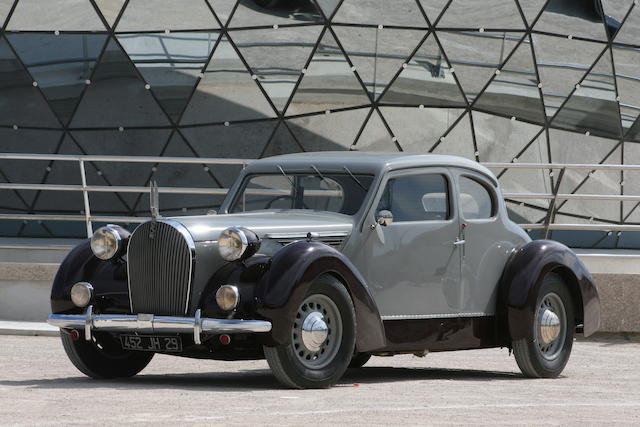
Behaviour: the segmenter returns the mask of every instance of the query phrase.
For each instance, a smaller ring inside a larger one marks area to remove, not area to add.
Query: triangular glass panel
[[[220,21],[221,21],[222,25],[226,25],[237,2],[237,0],[207,0],[207,1]]]
[[[563,0],[549,0],[544,9],[540,17],[536,22],[532,29],[541,32],[545,32],[602,41],[607,41],[607,37],[601,11],[595,6],[601,2],[593,1],[573,1],[567,2]],[[562,52],[562,49],[555,49]]]
[[[536,223],[542,217],[546,215],[547,208],[531,206],[529,200],[526,205],[524,202],[506,199],[506,209],[510,220],[520,225]]]
[[[277,117],[275,112],[245,66],[230,42],[223,36],[218,45],[183,115],[182,124],[209,123],[219,123],[255,119]]]
[[[134,0],[129,1],[116,28],[117,32],[144,31],[161,31],[215,29],[219,28],[217,21],[204,0]]]
[[[621,115],[621,121],[623,129],[623,133],[626,140],[640,141],[640,111],[636,108],[632,108],[620,105]]]
[[[415,0],[399,0],[379,2],[364,2],[360,0],[344,0],[334,17],[332,22],[341,23],[379,25],[390,25],[408,27],[423,27],[427,25],[422,13]]]
[[[634,5],[621,28],[618,30],[614,40],[617,43],[621,43],[634,45],[638,45],[640,38],[640,5],[634,3]]]
[[[409,105],[417,105],[441,107],[465,106],[466,102],[456,82],[450,66],[439,47],[434,36],[430,35],[423,43],[393,83],[387,90],[380,100],[381,103]]]
[[[163,150],[171,130],[163,129],[154,129],[138,130],[126,129],[122,131],[75,131],[71,133],[77,143],[86,153],[94,155],[111,155],[115,153],[124,156],[162,155]],[[87,180],[90,185],[103,185],[106,179],[110,185],[126,185],[145,186],[153,165],[153,163],[92,162],[97,168],[87,168]],[[131,207],[139,197],[138,193],[118,193]]]
[[[319,36],[322,26],[304,26],[300,27],[237,31],[229,32],[229,36],[237,46],[252,72],[265,90],[278,110],[282,111],[289,99],[302,71],[305,67]]]
[[[535,20],[538,16],[548,0],[517,0],[529,26],[533,25]]]
[[[426,153],[458,118],[466,110],[462,109],[442,108],[413,108],[391,107],[382,107],[380,109],[391,129],[398,139],[399,144],[403,147],[403,151],[422,153]],[[416,128],[415,123],[421,123],[426,125],[417,127]]]
[[[623,129],[627,131],[632,128],[640,114],[640,69],[638,65],[640,62],[640,50],[614,45],[613,50],[614,61],[616,70],[616,77],[618,93],[620,100],[621,117]]]
[[[6,40],[0,36],[0,124],[16,126],[60,127],[60,123],[53,114],[41,93],[37,88],[37,84],[23,67]]]
[[[561,184],[560,192],[574,192],[580,194],[617,195],[621,193],[620,190],[621,175],[620,171],[610,170],[598,170],[594,173],[585,172],[579,173],[577,172],[568,177],[569,171],[566,172],[563,181],[568,178],[573,179],[579,176],[585,180],[579,188],[566,186]],[[621,204],[618,202],[604,202],[600,200],[568,200],[558,205],[558,214],[573,214],[590,217],[601,220],[616,221],[620,221],[620,210]],[[617,148],[614,152],[609,155],[603,164],[618,164],[622,163],[621,148]]]
[[[338,5],[340,4],[341,0],[314,0],[321,9],[325,16],[327,20],[331,19]]]
[[[622,22],[633,3],[634,0],[602,0],[599,7],[602,7],[602,13],[604,17],[606,30],[610,38],[614,38],[619,30]]]
[[[118,40],[145,80],[150,86],[157,99],[174,121],[178,120],[183,111],[219,36],[219,32],[181,32],[177,38],[175,34],[157,33],[127,34],[118,35]]]
[[[145,85],[138,75],[134,66],[115,40],[109,42],[97,67],[92,80],[83,97],[75,115],[71,122],[73,127],[100,127],[161,126],[170,124],[166,116],[160,108]]]
[[[541,128],[542,127],[520,121],[474,111],[473,116],[474,128],[476,140],[480,161],[487,162],[511,162],[514,158],[518,156],[524,145],[540,134]],[[540,158],[538,161],[546,162],[548,160]],[[518,161],[523,162],[522,154]]]
[[[230,28],[265,26],[318,23],[324,22],[324,18],[312,1],[290,1],[257,0],[253,1],[239,1],[236,9],[231,19],[228,24],[229,29]]]
[[[95,2],[103,16],[109,25],[109,26],[113,27],[116,20],[119,15],[121,10],[124,5],[126,0],[95,0]]]
[[[38,153],[47,154],[56,153],[62,140],[63,131],[51,131],[22,129],[0,128],[0,144],[2,152],[17,153]],[[47,174],[47,167],[51,161],[19,160],[1,161],[0,170],[0,181],[3,177],[7,182],[20,183],[40,183]],[[29,190],[8,191],[14,195],[12,200],[20,202],[19,209],[23,211],[27,210],[37,192]],[[77,168],[73,178],[79,178],[79,172]],[[3,205],[8,205],[8,201],[4,200]],[[23,206],[26,201],[27,206]]]
[[[538,72],[540,76],[545,107],[547,116],[552,117],[560,106],[582,78],[602,52],[605,46],[597,43],[539,34],[532,34],[536,56]]]
[[[92,5],[89,1],[47,0],[20,0],[11,17],[6,29],[12,31],[56,31],[102,31],[106,29]]]
[[[363,130],[351,148],[358,151],[392,152],[400,151],[393,136],[389,132],[378,112],[374,108]]]
[[[402,65],[425,36],[425,32],[421,30],[415,30],[388,28],[366,28],[337,26],[333,28],[338,38],[348,55],[350,60],[356,68],[356,71],[364,83],[367,89],[376,99],[382,94],[386,87],[396,74],[402,69]]]
[[[348,150],[351,146],[360,128],[370,109],[366,108],[351,110],[293,118],[288,119],[287,122],[291,131],[306,151],[335,151]]]
[[[485,28],[507,28],[515,30],[525,28],[521,15],[514,0],[493,0],[488,4],[483,4],[481,13],[479,10],[477,0],[455,0],[449,6],[441,18],[438,23],[438,27]]]
[[[285,154],[301,152],[301,148],[287,127],[284,122],[280,122],[278,127],[262,153],[261,157],[269,157],[271,156]]]
[[[551,123],[555,126],[582,133],[587,132],[617,139],[621,137],[620,115],[616,98],[616,87],[611,60],[611,52],[607,48],[603,54],[590,72],[584,78],[561,109],[557,112]]]
[[[6,19],[12,7],[16,0],[0,0],[0,29],[4,26]]]
[[[524,139],[531,134],[532,129],[527,129],[520,140],[516,131],[513,135],[521,146],[513,144],[510,150],[503,156],[499,151],[499,147],[487,143],[487,134],[477,140],[481,161],[492,161],[526,163],[549,163],[546,135],[544,131],[528,139]],[[500,178],[502,189],[505,194],[512,193],[552,193],[549,169],[506,168]],[[526,200],[514,199],[519,203],[545,208],[549,206],[549,200],[545,199]],[[478,114],[474,112],[474,127],[478,135],[478,125],[482,118],[477,118]],[[538,219],[529,218],[529,222],[534,222]],[[490,148],[495,148],[492,152],[487,153]],[[500,170],[493,170],[497,175]]]
[[[541,97],[530,45],[527,38],[519,45],[504,65],[500,67],[500,74],[495,76],[489,85],[476,100],[474,107],[481,110],[505,116],[514,117],[543,124],[545,120],[544,106]]]
[[[468,114],[465,114],[458,122],[448,133],[440,138],[440,143],[434,148],[428,151],[437,154],[443,154],[459,156],[474,160],[476,159],[473,143],[473,138],[471,130],[471,122]]]
[[[24,64],[62,123],[68,123],[86,86],[90,78],[108,35],[100,34],[7,34],[7,38]],[[68,58],[78,58],[72,62]],[[33,48],[38,45],[38,49]]]
[[[442,16],[443,12],[443,8],[449,4],[449,0],[419,0],[419,2],[427,16],[431,24],[432,25],[436,25],[438,20]]]
[[[619,141],[553,129],[549,129],[552,163],[575,163],[596,164],[600,163],[617,164],[621,163]],[[560,186],[559,193],[604,194],[619,194],[620,188],[620,171],[599,170],[594,173],[588,170],[568,169],[565,173]],[[619,219],[619,209],[616,203],[588,200],[582,200],[569,202],[559,200],[556,205],[561,213],[572,213],[600,218]],[[570,209],[565,209],[565,205],[574,206]],[[612,206],[615,206],[616,215],[614,215]]]
[[[448,59],[452,66],[466,96],[470,102],[476,98],[482,89],[494,75],[496,70],[508,57],[523,37],[521,33],[472,33],[468,32],[462,33],[454,33],[439,31],[437,36]],[[473,49],[468,48],[472,45]]]
[[[635,121],[634,123],[625,134],[625,139],[633,141],[640,142],[640,116],[638,116]]]
[[[287,109],[286,114],[291,115],[345,108],[369,104],[370,100],[351,68],[337,43],[331,33],[327,31],[320,42],[305,72]]]

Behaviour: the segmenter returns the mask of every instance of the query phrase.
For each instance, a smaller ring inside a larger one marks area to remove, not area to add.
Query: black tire
[[[122,350],[116,340],[109,336],[102,336],[99,341],[86,341],[82,335],[76,342],[67,333],[61,330],[61,338],[64,349],[73,365],[84,374],[95,379],[106,379],[132,377],[144,369],[155,355],[151,352],[139,352]]]
[[[533,378],[553,378],[558,376],[564,369],[569,359],[572,347],[575,327],[574,304],[570,293],[562,278],[558,274],[551,273],[545,277],[538,296],[534,310],[534,321],[531,326],[533,334],[533,340],[524,339],[513,341],[513,349],[517,364],[524,375]],[[560,321],[564,326],[557,338],[546,345],[540,338],[535,314],[541,310],[540,306],[550,299],[557,305],[559,300],[563,306],[564,314],[556,312],[562,310],[554,310]]]
[[[334,305],[334,311],[338,312],[341,319],[336,319],[330,324],[331,316],[322,318],[328,321],[327,325],[329,329],[327,338],[322,345],[328,347],[331,338],[341,336],[326,354],[318,356],[318,361],[322,362],[322,366],[314,367],[308,365],[314,363],[314,359],[303,363],[304,358],[299,344],[295,343],[298,323],[294,323],[291,340],[286,344],[274,347],[265,346],[264,351],[266,359],[274,375],[283,385],[293,388],[328,388],[335,384],[342,376],[348,367],[354,353],[356,334],[356,317],[352,301],[348,292],[340,281],[329,275],[323,275],[314,281],[303,301],[315,300],[314,298],[328,298]],[[299,310],[303,310],[305,306],[304,301]],[[309,349],[303,348],[305,353]],[[300,319],[302,324],[305,319]],[[324,311],[325,317],[328,312]]]
[[[370,359],[372,357],[371,354],[365,353],[356,353],[352,358],[351,363],[350,361],[349,368],[351,369],[355,369],[363,367]]]

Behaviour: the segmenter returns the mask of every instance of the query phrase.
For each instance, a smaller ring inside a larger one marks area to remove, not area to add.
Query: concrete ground
[[[291,390],[282,388],[271,375],[265,361],[237,362],[202,361],[158,355],[140,375],[131,379],[112,381],[98,381],[83,377],[68,360],[57,337],[0,336],[0,425],[139,424],[173,425],[368,425],[487,424],[640,425],[640,342],[615,339],[575,342],[573,355],[562,377],[550,380],[529,380],[522,377],[513,358],[506,351],[497,349],[430,354],[425,358],[398,356],[391,358],[374,357],[363,369],[349,371],[338,385],[329,390]]]

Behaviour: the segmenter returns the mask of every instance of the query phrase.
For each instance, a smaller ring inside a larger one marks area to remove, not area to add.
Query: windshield
[[[317,171],[310,173],[281,173],[275,174],[253,175],[247,176],[229,212],[234,213],[270,209],[305,209],[334,212],[348,215],[352,215],[358,212],[373,181],[373,175],[364,175],[325,173]]]

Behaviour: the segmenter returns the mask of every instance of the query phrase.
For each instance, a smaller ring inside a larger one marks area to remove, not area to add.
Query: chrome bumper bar
[[[272,327],[270,321],[256,320],[247,320],[202,318],[200,309],[196,311],[195,317],[156,316],[152,314],[122,315],[112,314],[93,314],[93,307],[89,306],[83,315],[69,315],[53,314],[48,316],[48,323],[63,329],[83,329],[87,340],[92,340],[92,330],[116,332],[136,332],[150,334],[192,333],[196,344],[201,344],[201,334],[208,335],[242,333],[250,333],[269,332]]]

